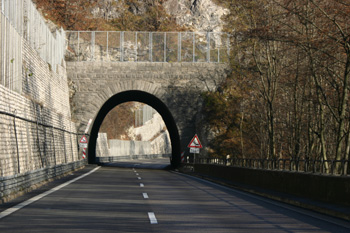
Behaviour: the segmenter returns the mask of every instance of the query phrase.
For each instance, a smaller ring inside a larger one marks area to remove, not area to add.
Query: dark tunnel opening
[[[119,93],[113,96],[103,105],[95,118],[90,132],[90,136],[88,146],[88,164],[96,164],[96,145],[99,129],[104,119],[109,112],[111,110],[118,105],[127,102],[131,101],[135,101],[143,103],[148,105],[155,109],[162,117],[168,130],[170,137],[172,151],[171,162],[172,167],[174,168],[180,165],[181,160],[180,155],[180,138],[177,126],[173,117],[167,106],[163,102],[153,95],[142,91],[127,91]]]

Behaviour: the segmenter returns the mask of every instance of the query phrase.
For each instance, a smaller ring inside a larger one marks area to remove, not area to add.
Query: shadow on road
[[[172,168],[170,162],[169,158],[158,158],[154,159],[145,159],[125,160],[121,161],[104,163],[100,163],[99,165],[104,167],[108,167],[129,168],[149,169],[160,170],[169,170]]]

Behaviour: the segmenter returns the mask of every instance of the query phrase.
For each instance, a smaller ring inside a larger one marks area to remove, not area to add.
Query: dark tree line
[[[259,0],[255,1],[235,0],[220,0],[231,12],[225,18],[227,31],[232,35],[231,52],[232,74],[221,92],[208,93],[206,112],[215,111],[212,104],[213,100],[226,103],[221,107],[231,108],[231,121],[221,121],[220,131],[216,130],[217,124],[214,119],[210,119],[217,135],[216,139],[226,139],[212,142],[213,156],[225,156],[229,154],[236,157],[279,159],[283,158],[311,160],[315,159],[324,160],[324,170],[329,171],[329,160],[348,160],[350,149],[350,133],[349,84],[350,62],[350,4],[344,0]],[[337,173],[347,173],[348,164],[338,162],[336,166]],[[226,140],[234,141],[224,151],[220,149]]]

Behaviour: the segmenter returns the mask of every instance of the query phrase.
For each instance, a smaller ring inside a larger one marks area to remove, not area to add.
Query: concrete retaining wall
[[[196,164],[194,167],[195,172],[247,185],[253,185],[253,186],[304,197],[310,198],[316,200],[345,205],[350,206],[350,176],[342,177],[323,175],[305,173],[287,172],[251,169],[245,168],[231,167],[202,164]]]
[[[110,155],[113,156],[120,156],[139,155],[143,155],[152,154],[151,147],[151,142],[145,141],[131,141],[112,139],[114,140],[109,140],[110,148]]]
[[[32,48],[28,41],[22,38],[22,62],[21,73],[15,73],[17,81],[21,82],[21,89],[14,91],[4,85],[0,85],[0,132],[1,136],[0,141],[0,200],[8,200],[12,197],[16,196],[15,192],[22,192],[28,190],[47,179],[53,178],[56,174],[60,175],[65,173],[76,166],[82,166],[86,162],[82,160],[81,153],[78,153],[78,141],[81,135],[77,135],[76,127],[71,118],[69,95],[65,63],[62,59],[61,64],[54,68],[40,57],[39,53]],[[62,172],[56,173],[51,171],[62,169]],[[73,166],[69,164],[77,164]]]
[[[110,152],[108,142],[107,134],[105,133],[99,133],[98,136],[96,144],[96,156],[99,157],[106,157],[110,156]]]
[[[136,160],[141,159],[145,159],[164,158],[170,158],[171,156],[171,154],[152,154],[148,155],[129,155],[119,156],[101,157],[96,157],[96,163],[101,163],[116,162],[125,160],[129,160],[133,159]]]

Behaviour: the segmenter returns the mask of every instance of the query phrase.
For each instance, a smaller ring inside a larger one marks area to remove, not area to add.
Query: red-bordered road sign
[[[79,142],[80,143],[88,143],[87,139],[85,135],[83,135]]]
[[[188,148],[202,148],[201,142],[200,141],[196,133],[195,135],[190,142],[188,146]]]

